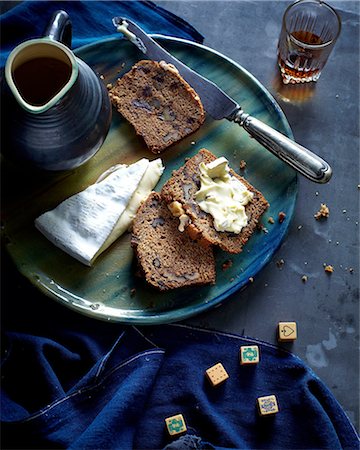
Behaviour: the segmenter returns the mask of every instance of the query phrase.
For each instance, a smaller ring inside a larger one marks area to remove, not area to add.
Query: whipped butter
[[[252,201],[254,194],[242,183],[236,177],[231,176],[227,158],[221,157],[207,164],[203,162],[199,164],[201,188],[195,193],[195,198],[201,210],[212,215],[215,229],[220,232],[230,232],[238,234],[247,225],[248,221],[245,210],[245,206]]]
[[[128,29],[129,24],[126,20],[122,20],[122,24],[116,24],[117,32],[119,32],[123,34],[129,41],[135,45],[146,55],[147,49],[143,42],[133,33]],[[113,22],[114,24],[114,19]]]
[[[123,34],[130,42],[135,43],[136,43],[136,35],[129,30],[128,29],[129,24],[128,23],[126,20],[123,20],[122,23],[117,25],[117,32],[119,32]]]

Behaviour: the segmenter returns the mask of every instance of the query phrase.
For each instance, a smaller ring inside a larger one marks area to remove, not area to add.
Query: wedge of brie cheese
[[[84,264],[91,266],[97,257],[131,226],[132,221],[142,200],[144,200],[156,185],[163,172],[164,168],[160,159],[150,161],[144,158],[131,165],[119,165],[113,170],[108,170],[109,174],[93,185],[63,201],[56,208],[41,215],[35,221],[36,228],[40,231],[54,244]]]

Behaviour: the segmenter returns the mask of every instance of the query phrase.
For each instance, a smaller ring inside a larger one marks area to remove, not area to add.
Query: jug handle
[[[50,39],[58,41],[64,44],[71,49],[72,41],[72,26],[71,21],[68,14],[62,10],[54,12],[54,13],[43,33],[44,37],[49,37]]]

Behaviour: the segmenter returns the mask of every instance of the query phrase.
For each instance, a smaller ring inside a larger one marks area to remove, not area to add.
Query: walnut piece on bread
[[[162,291],[188,286],[214,284],[216,275],[215,260],[212,248],[200,246],[198,242],[194,241],[185,233],[181,233],[178,229],[179,219],[172,216],[166,204],[158,193],[153,192],[140,207],[134,221],[132,235],[131,244],[134,249],[142,274],[150,285]]]
[[[223,231],[217,231],[214,226],[214,220],[212,216],[206,212],[202,211],[196,199],[196,194],[199,189],[200,183],[200,163],[209,164],[218,158],[208,150],[202,148],[196,155],[186,161],[179,169],[174,171],[171,177],[164,185],[161,191],[161,195],[167,204],[171,204],[175,202],[179,203],[186,214],[191,220],[185,230],[192,239],[196,239],[203,245],[212,245],[219,246],[221,249],[230,253],[240,253],[244,245],[256,230],[261,216],[269,206],[267,201],[262,194],[245,179],[230,169],[231,176],[236,177],[247,189],[253,193],[252,201],[245,206],[245,213],[248,219],[247,225],[238,233]]]

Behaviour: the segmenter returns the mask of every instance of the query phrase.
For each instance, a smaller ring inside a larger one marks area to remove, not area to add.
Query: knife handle
[[[313,181],[319,183],[325,183],[329,181],[332,175],[332,170],[328,163],[312,152],[259,120],[245,113],[240,108],[230,120],[232,120],[240,125],[254,138],[266,148],[280,159],[287,163],[304,176]]]

